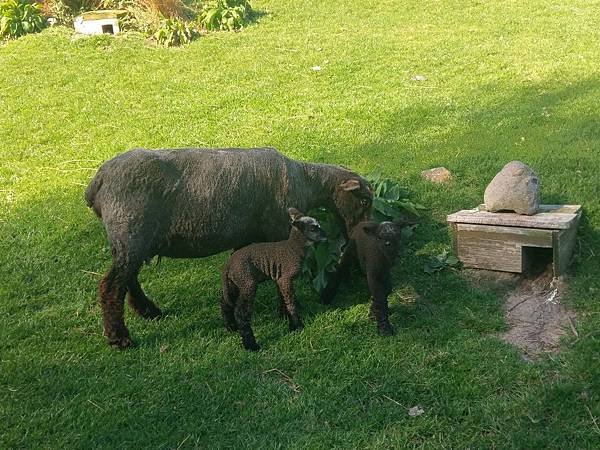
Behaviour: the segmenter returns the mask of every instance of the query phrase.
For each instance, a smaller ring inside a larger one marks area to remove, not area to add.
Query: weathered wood
[[[576,240],[577,227],[581,212],[580,205],[541,205],[542,212],[532,216],[523,216],[511,213],[491,213],[477,209],[460,211],[447,217],[451,226],[455,253],[466,267],[522,273],[526,268],[526,257],[523,248],[548,248],[553,250],[554,276],[562,275],[569,265]]]
[[[559,276],[565,272],[570,264],[572,259],[572,256],[576,241],[577,230],[580,214],[578,214],[575,222],[569,229],[560,231],[554,231],[553,248],[553,260],[554,276]]]
[[[458,248],[457,256],[462,262],[465,267],[481,268],[486,269],[522,273],[522,257],[521,246],[512,242],[507,241],[497,234],[490,234],[478,232],[465,231],[463,232],[459,231],[457,236]]]
[[[512,226],[517,227],[549,229],[569,229],[577,219],[581,209],[581,205],[540,205],[540,213],[530,216],[521,215],[514,213],[493,213],[486,211],[480,211],[478,207],[470,210],[463,210],[450,215],[447,218],[448,222],[455,223],[465,223],[487,225]]]

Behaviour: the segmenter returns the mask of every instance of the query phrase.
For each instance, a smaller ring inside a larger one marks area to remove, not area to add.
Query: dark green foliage
[[[199,14],[198,19],[201,26],[207,30],[217,30],[232,31],[243,28],[247,21],[249,16],[253,12],[250,3],[246,0],[210,0],[204,4]]]
[[[454,256],[449,254],[447,251],[443,251],[443,252],[439,254],[434,256],[430,256],[428,261],[424,266],[424,272],[430,274],[441,271],[449,267],[453,268],[458,267],[460,263],[458,259]]]
[[[47,20],[42,14],[40,5],[32,0],[4,0],[0,5],[0,38],[17,38],[26,34],[40,32],[47,24]]]

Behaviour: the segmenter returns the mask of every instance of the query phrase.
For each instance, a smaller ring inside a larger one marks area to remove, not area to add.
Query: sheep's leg
[[[298,315],[295,300],[293,284],[293,279],[281,279],[277,282],[279,291],[282,296],[286,306],[289,323],[289,330],[292,331],[303,328],[304,326],[301,320]]]
[[[122,349],[133,346],[128,330],[125,325],[124,320],[124,300],[129,274],[126,268],[113,264],[111,270],[104,276],[99,285],[100,297],[100,302],[102,310],[104,329],[104,334],[108,341],[109,345]]]
[[[146,296],[141,287],[137,278],[137,274],[135,274],[127,284],[127,300],[129,305],[136,314],[146,319],[151,320],[161,317],[162,313],[160,309]]]
[[[220,306],[226,330],[233,331],[238,330],[238,327],[235,316],[235,306],[238,300],[239,295],[239,291],[235,285],[229,280],[225,272],[222,277],[222,294]]]
[[[378,332],[384,336],[389,336],[394,334],[394,330],[389,321],[389,317],[388,296],[390,292],[389,286],[390,286],[389,276],[387,277],[379,278],[372,274],[367,274],[367,280],[372,297],[372,301],[370,309],[370,316],[377,322]]]
[[[256,290],[256,285],[240,288],[239,295],[235,307],[235,317],[242,342],[243,347],[247,350],[254,351],[258,351],[260,348],[256,341],[251,325],[251,313],[252,305]]]

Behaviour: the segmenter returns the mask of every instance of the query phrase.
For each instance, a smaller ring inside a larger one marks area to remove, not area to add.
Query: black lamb
[[[259,350],[251,325],[251,311],[258,284],[269,279],[274,280],[277,284],[280,301],[284,303],[289,320],[289,331],[304,327],[298,315],[295,304],[293,281],[301,271],[306,247],[313,243],[325,240],[325,236],[318,223],[314,218],[305,215],[294,208],[289,208],[288,212],[292,221],[292,226],[288,239],[284,241],[251,244],[236,251],[232,254],[222,272],[222,285],[223,293],[221,308],[226,328],[239,331],[245,349],[255,351]]]
[[[393,335],[394,331],[389,321],[388,296],[392,291],[391,276],[390,272],[396,257],[401,237],[401,231],[403,227],[415,224],[413,220],[405,219],[393,222],[361,222],[354,228],[349,241],[341,259],[339,269],[330,279],[321,297],[323,303],[331,303],[343,278],[350,270],[354,262],[358,259],[362,272],[366,275],[369,288],[372,298],[370,309],[370,318],[376,320],[379,334],[386,336]]]

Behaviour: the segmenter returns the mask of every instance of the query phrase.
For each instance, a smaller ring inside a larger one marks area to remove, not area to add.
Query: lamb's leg
[[[389,317],[388,296],[390,292],[389,285],[389,275],[381,277],[368,273],[367,276],[367,280],[372,297],[372,301],[370,309],[370,316],[377,322],[378,332],[384,336],[389,336],[394,334],[394,330],[389,321]]]
[[[238,330],[238,328],[235,316],[235,306],[238,300],[239,295],[239,291],[235,285],[228,278],[227,274],[223,272],[222,279],[222,294],[220,306],[226,330],[234,331]]]
[[[298,315],[294,297],[293,279],[284,278],[277,281],[279,291],[282,296],[286,306],[289,323],[289,330],[292,331],[303,328],[304,326],[301,320]]]
[[[256,285],[250,285],[248,286],[240,287],[239,294],[235,307],[235,317],[242,342],[243,347],[247,350],[254,351],[258,351],[260,348],[256,341],[251,325],[251,311],[256,289]]]
[[[124,266],[114,263],[111,270],[104,276],[99,285],[100,297],[100,302],[103,316],[104,334],[108,341],[109,345],[122,349],[133,346],[128,330],[125,325],[124,320],[124,299],[128,282],[131,272]]]
[[[278,305],[279,316],[282,318],[288,318],[288,313],[285,301],[280,289],[278,285],[277,287],[278,299],[279,304]]]
[[[137,278],[137,274],[135,274],[127,284],[127,300],[129,305],[136,314],[146,319],[151,320],[161,317],[162,313],[160,309],[146,296],[141,287]]]

